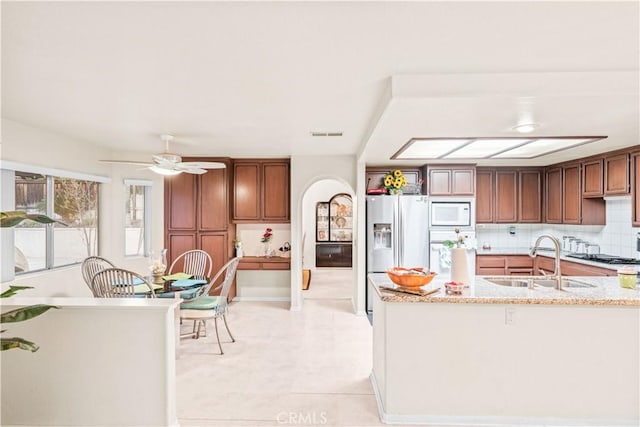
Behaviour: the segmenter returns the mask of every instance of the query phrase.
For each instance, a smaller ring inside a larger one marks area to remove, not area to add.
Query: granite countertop
[[[449,280],[448,275],[436,276],[432,282],[421,289],[425,291],[439,289],[437,293],[426,296],[403,294],[381,290],[378,286],[392,287],[397,288],[385,273],[369,273],[368,279],[371,283],[383,302],[432,303],[506,304],[552,305],[625,306],[640,307],[640,289],[628,289],[619,287],[618,277],[584,276],[571,278],[594,285],[594,288],[571,288],[561,291],[551,288],[537,286],[533,289],[496,285],[485,280],[480,276],[475,276],[474,283],[465,288],[461,295],[449,295],[444,292],[444,282]]]
[[[635,268],[637,272],[640,272],[640,265],[616,264],[610,264],[577,258],[569,257],[569,252],[565,251],[561,251],[560,259],[576,263],[588,265],[617,271],[619,268],[626,267],[630,267]],[[530,251],[530,248],[522,247],[509,248],[499,247],[488,249],[477,248],[476,253],[478,255],[528,255]],[[538,249],[538,255],[553,258],[555,258],[555,251],[551,249]]]

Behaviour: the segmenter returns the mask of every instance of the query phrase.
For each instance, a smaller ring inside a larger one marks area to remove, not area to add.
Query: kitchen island
[[[385,274],[369,274],[368,279],[375,290],[373,324],[373,363],[372,380],[382,421],[390,423],[453,425],[638,425],[640,415],[640,290],[620,289],[617,278],[599,277],[575,278],[593,284],[593,288],[574,288],[564,291],[540,287],[533,289],[498,286],[478,277],[462,295],[445,295],[443,289],[444,277],[437,277],[425,290],[440,288],[440,292],[424,297],[383,291],[380,286],[394,286]]]

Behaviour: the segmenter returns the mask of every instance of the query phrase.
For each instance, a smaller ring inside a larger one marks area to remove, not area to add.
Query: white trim
[[[153,186],[153,181],[149,180],[139,179],[133,179],[125,178],[123,181],[124,185],[133,186],[131,185],[144,186]]]
[[[237,296],[233,298],[233,301],[244,302],[289,302],[291,301],[290,297],[241,297]]]
[[[0,163],[0,169],[29,172],[58,177],[71,178],[81,180],[86,180],[101,183],[111,183],[111,178],[109,177],[96,175],[70,171],[46,167],[32,165],[10,161],[2,160]]]
[[[480,427],[484,426],[488,427],[539,426],[560,426],[564,427],[575,426],[637,426],[637,421],[632,420],[612,419],[584,419],[562,418],[551,418],[543,417],[539,418],[527,417],[502,417],[498,416],[492,417],[461,416],[421,415],[405,415],[387,414],[384,409],[375,376],[373,370],[370,375],[370,379],[376,400],[378,412],[381,421],[386,424],[415,425],[428,425],[470,427]]]

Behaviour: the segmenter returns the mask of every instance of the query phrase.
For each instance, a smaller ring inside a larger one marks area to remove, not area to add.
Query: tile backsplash
[[[606,226],[550,224],[477,224],[477,236],[478,246],[488,243],[494,248],[529,248],[540,234],[552,234],[561,240],[563,235],[570,235],[590,242],[600,244],[600,253],[629,257],[636,257],[636,238],[640,228],[631,226],[631,197],[622,197],[606,198]],[[515,226],[515,234],[511,235],[509,229]],[[550,246],[550,242],[543,242],[543,246]]]

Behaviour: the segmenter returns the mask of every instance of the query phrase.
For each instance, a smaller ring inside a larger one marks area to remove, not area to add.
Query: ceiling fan
[[[169,152],[169,142],[175,138],[172,135],[164,134],[159,136],[165,144],[165,152],[152,156],[153,162],[142,162],[111,160],[101,160],[101,162],[108,163],[144,166],[156,173],[167,176],[177,175],[183,172],[194,174],[203,174],[207,172],[207,169],[221,169],[226,167],[225,163],[217,162],[182,162],[182,156]]]

